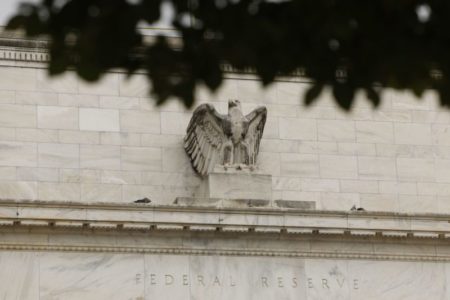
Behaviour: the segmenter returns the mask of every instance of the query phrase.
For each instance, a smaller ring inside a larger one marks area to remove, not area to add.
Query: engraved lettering
[[[358,279],[354,279],[353,282],[353,289],[358,290],[359,288],[359,280]]]
[[[198,275],[197,277],[197,281],[203,285],[201,286],[205,286],[204,281],[204,277],[202,275]]]
[[[339,286],[342,288],[345,280],[345,278],[342,278],[342,281],[339,280],[339,278],[336,278],[336,280]]]
[[[182,279],[183,285],[188,286],[189,284],[188,275],[184,274],[183,273]]]
[[[174,281],[174,277],[172,275],[166,274],[165,277],[165,285],[172,285]]]
[[[322,287],[325,288],[329,289],[328,283],[327,279],[322,279]]]
[[[269,287],[268,283],[267,282],[267,277],[261,277],[261,281],[262,287]]]
[[[230,278],[230,286],[233,287],[237,285],[235,284],[237,283],[233,282],[233,279],[231,275]]]
[[[213,285],[218,284],[216,285],[221,286],[219,279],[216,275],[213,283]]]
[[[297,279],[298,278],[294,277],[292,279],[292,288],[296,288],[298,286]]]
[[[156,274],[150,274],[150,284],[152,285],[156,285]]]
[[[137,273],[135,277],[136,283],[137,284],[139,284],[141,281],[141,274],[139,273]]]
[[[307,278],[308,286],[308,288],[314,288],[312,278]]]
[[[284,287],[283,282],[283,277],[277,277],[278,283],[278,287],[280,288]]]

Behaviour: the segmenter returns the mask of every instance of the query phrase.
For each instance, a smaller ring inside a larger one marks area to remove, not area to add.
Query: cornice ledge
[[[319,251],[286,251],[271,249],[264,250],[262,249],[238,249],[226,249],[180,248],[134,247],[124,247],[114,246],[110,247],[91,245],[40,245],[0,244],[0,250],[13,251],[53,251],[62,252],[119,253],[182,255],[208,255],[231,256],[259,256],[278,257],[301,258],[334,259],[346,259],[396,261],[415,261],[446,262],[450,262],[450,256],[446,255],[406,254],[391,254],[369,253],[343,252]]]
[[[378,212],[364,211],[360,212],[346,211],[328,211],[287,208],[263,207],[251,207],[231,205],[226,203],[233,203],[226,200],[208,204],[194,206],[138,204],[62,202],[46,201],[32,201],[0,200],[0,224],[6,225],[27,226],[37,225],[42,226],[51,226],[98,227],[140,229],[166,229],[201,230],[261,232],[338,234],[345,235],[369,235],[386,236],[442,238],[450,237],[450,214],[414,214],[387,212]]]

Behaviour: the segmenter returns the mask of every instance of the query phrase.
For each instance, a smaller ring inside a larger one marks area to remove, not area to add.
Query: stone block
[[[38,194],[39,200],[45,200],[66,201],[80,201],[80,185],[77,183],[58,183],[42,182],[38,182]]]
[[[145,277],[143,259],[142,255],[132,254],[86,253],[44,253],[40,259],[40,299],[65,299],[70,300],[83,299],[87,300],[94,299],[144,299],[144,281]],[[141,279],[137,280],[138,273]],[[62,268],[65,272],[61,272]]]
[[[279,139],[280,135],[279,134],[279,123],[278,118],[273,118],[269,115],[266,121],[266,123],[264,129],[264,133],[263,138]]]
[[[355,141],[355,127],[353,121],[331,120],[317,120],[318,134],[318,141],[331,141],[346,142],[350,142]]]
[[[59,130],[59,140],[61,143],[82,144],[99,144],[99,133],[97,132],[77,131]]]
[[[181,173],[194,174],[194,170],[188,157],[182,146],[175,148],[162,148],[162,163],[163,171],[168,172],[174,172]]]
[[[38,151],[39,167],[52,167],[59,168],[57,167],[74,168],[79,168],[79,145],[61,144],[55,144],[48,143],[44,144],[39,144]]]
[[[118,184],[81,184],[81,201],[86,202],[120,202],[122,199],[122,186]]]
[[[136,97],[128,97],[108,96],[100,96],[99,102],[99,106],[103,108],[125,109],[139,109],[140,107],[140,99]]]
[[[84,107],[98,107],[99,105],[99,100],[97,95],[89,95],[69,94],[59,94],[58,97],[58,102],[60,106]]]
[[[134,172],[130,171],[122,171],[108,170],[104,170],[101,174],[101,181],[102,183],[111,184],[140,184],[143,182],[141,178],[141,172],[139,171]]]
[[[16,169],[19,169],[15,167],[0,167],[0,180],[15,180],[16,178]]]
[[[353,205],[360,208],[360,201],[359,194],[357,193],[330,192],[321,192],[320,199],[317,203],[317,209],[328,210],[335,210],[346,211],[350,210]]]
[[[315,209],[316,203],[313,201],[303,201],[283,200],[275,200],[275,205],[280,208],[284,208],[301,209],[301,210],[308,209]]]
[[[412,122],[413,119],[411,111],[401,110],[385,110],[383,111],[378,108],[374,111],[373,108],[369,108],[372,112],[373,116],[373,120],[378,121],[382,121],[403,122]]]
[[[317,140],[317,129],[316,120],[308,119],[287,118],[283,118],[279,120],[279,131],[281,139],[304,140]]]
[[[446,159],[436,159],[435,162],[435,169],[436,181],[439,182],[450,182],[450,160]]]
[[[429,181],[435,181],[435,165],[434,158],[406,158],[398,157],[397,162],[398,178],[401,180]]]
[[[18,142],[8,142],[4,141],[0,143],[0,165],[5,166],[24,166],[33,167],[37,165],[37,148],[36,144],[32,143]]]
[[[40,295],[39,290],[39,254],[36,252],[24,252],[2,251],[0,254],[0,282],[9,283],[7,284],[2,284],[0,288],[0,295],[5,299],[15,299],[28,300],[39,299]]]
[[[305,202],[313,201],[311,202],[317,203],[320,199],[320,192],[306,191],[295,191],[285,190],[281,192],[281,199],[287,201],[297,201]],[[279,199],[280,198],[272,197],[275,199]]]
[[[319,159],[318,155],[314,154],[303,154],[285,153],[281,153],[281,175],[285,176],[308,177],[319,177]]]
[[[308,141],[299,141],[299,145],[298,152],[300,153],[321,154],[338,154],[338,147],[336,142],[330,142]]]
[[[99,169],[120,170],[120,146],[94,145],[80,145],[80,165],[82,168]]]
[[[23,181],[38,181],[57,182],[59,179],[59,174],[58,169],[52,168],[36,168],[22,167],[18,167],[17,170],[17,179]]]
[[[160,114],[155,112],[134,110],[120,110],[120,120],[121,130],[127,132],[152,133],[160,133]]]
[[[432,140],[431,137],[431,126],[428,124],[399,123],[396,123],[394,127],[395,137],[395,143],[400,144],[425,145],[431,145]]]
[[[379,185],[378,181],[362,180],[341,180],[340,183],[341,190],[342,192],[353,193],[378,193],[379,191]]]
[[[341,143],[338,143],[338,152],[339,154],[352,155],[361,155],[372,156],[376,155],[376,148],[374,144],[362,143],[350,143],[345,142]]]
[[[326,155],[320,155],[320,174],[322,178],[352,179],[358,178],[357,158],[353,156],[348,156]]]
[[[297,105],[300,103],[300,99],[302,99],[302,94],[307,90],[308,86],[308,85],[296,82],[276,82],[277,96],[277,102],[279,103]]]
[[[450,133],[449,135],[450,129],[450,125],[446,124],[433,124],[432,127],[432,132],[433,144],[440,145],[450,145]]]
[[[19,129],[13,128],[0,128],[0,140],[5,141],[15,141],[16,139],[16,131],[19,131]]]
[[[391,122],[383,122],[361,121],[355,122],[356,130],[356,139],[358,143],[393,143],[394,139],[393,126]]]
[[[426,101],[420,100],[416,97],[410,92],[388,91],[387,95],[391,100],[393,109],[406,110],[430,110],[430,102]]]
[[[99,131],[114,131],[112,132],[120,131],[119,112],[118,110],[108,109],[84,108],[80,108],[80,130]]]
[[[408,182],[386,181],[380,181],[379,183],[380,193],[385,194],[389,194],[410,195],[416,195],[417,193],[417,184],[414,182]]]
[[[17,141],[39,142],[42,143],[57,143],[58,141],[58,130],[48,129],[23,128],[17,128],[16,131],[16,137]]]
[[[35,90],[37,82],[36,77],[36,68],[21,68],[16,66],[8,67],[3,66],[0,69],[0,78],[3,78],[0,81],[0,89],[9,90]]]
[[[276,153],[283,152],[294,153],[298,152],[299,142],[299,141],[288,140],[268,139],[263,138],[261,141],[260,147],[260,151],[263,152],[271,152]]]
[[[29,104],[50,105],[57,105],[58,103],[58,98],[56,93],[42,93],[38,92],[16,91],[16,103],[19,104]]]
[[[121,155],[122,169],[125,170],[155,171],[160,171],[162,168],[162,156],[160,148],[138,147],[121,147]]]
[[[25,200],[34,200],[38,199],[38,191],[36,182],[28,181],[0,181],[0,199]]]
[[[302,190],[305,191],[328,192],[339,192],[340,188],[338,180],[328,179],[321,179],[310,178],[306,179],[302,179]]]
[[[70,129],[74,130],[79,128],[78,115],[78,109],[70,107],[46,106],[38,106],[37,114],[38,116],[38,128],[57,129]]]
[[[191,118],[191,114],[180,113],[176,112],[161,112],[161,134],[169,134],[186,135],[186,129],[188,125]]]
[[[36,127],[36,106],[32,105],[26,105],[4,104],[0,104],[0,127],[26,127],[31,128]]]
[[[101,132],[100,135],[100,144],[111,145],[136,146],[140,146],[141,144],[141,135],[136,133],[127,133],[107,132]]]
[[[272,180],[271,175],[254,172],[247,170],[238,170],[229,168],[226,170],[220,166],[216,166],[212,172],[208,174],[206,178],[201,183],[196,196],[200,198],[239,199],[250,199],[271,200],[272,196]]]
[[[14,104],[15,102],[15,91],[0,90],[0,104]]]
[[[379,180],[392,180],[397,178],[396,162],[394,158],[375,157],[371,157],[358,157],[358,174],[360,179]]]

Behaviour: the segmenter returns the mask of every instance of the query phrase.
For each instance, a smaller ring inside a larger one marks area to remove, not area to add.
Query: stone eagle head
[[[241,108],[241,104],[239,100],[235,99],[230,99],[228,102],[228,108],[229,110],[234,107],[236,107],[240,110],[242,110]]]

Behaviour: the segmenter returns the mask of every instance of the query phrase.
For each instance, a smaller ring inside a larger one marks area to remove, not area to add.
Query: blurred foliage
[[[306,104],[314,103],[324,87],[331,87],[336,101],[343,109],[350,109],[356,91],[364,90],[375,107],[380,103],[379,93],[384,88],[407,89],[419,96],[427,89],[432,88],[439,92],[441,104],[450,107],[450,1],[442,0],[419,1],[415,0],[301,0],[295,1],[183,0],[43,0],[40,4],[22,3],[16,15],[7,24],[7,29],[24,29],[28,36],[46,35],[50,37],[50,53],[49,72],[52,76],[73,68],[85,80],[94,81],[113,68],[125,69],[130,76],[138,70],[145,70],[151,83],[152,91],[160,104],[173,95],[179,98],[189,107],[193,104],[196,87],[203,84],[214,92],[223,82],[223,65],[227,64],[239,70],[253,69],[264,85],[272,83],[278,76],[300,71],[314,83],[303,99]],[[162,1],[170,3],[174,10],[173,25],[183,41],[179,48],[170,47],[167,37],[160,36],[151,43],[146,43],[136,26],[143,23],[152,24],[159,20]]]

